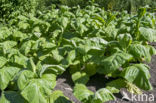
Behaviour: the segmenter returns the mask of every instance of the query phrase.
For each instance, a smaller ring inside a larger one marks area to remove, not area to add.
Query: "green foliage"
[[[91,6],[87,6],[82,9],[79,7],[71,8],[67,6],[60,6],[60,10],[53,5],[50,10],[39,11],[39,9],[36,14],[34,12],[26,13],[18,13],[21,15],[13,15],[17,12],[12,12],[12,18],[4,19],[7,23],[3,22],[0,27],[0,88],[1,92],[0,103],[16,103],[20,102],[25,103],[60,103],[63,101],[70,103],[70,100],[64,96],[62,92],[58,91],[53,91],[56,84],[56,77],[68,69],[70,72],[73,82],[75,83],[74,94],[82,103],[102,103],[111,100],[115,100],[113,93],[118,93],[121,88],[126,88],[133,93],[141,93],[141,89],[146,90],[151,90],[152,87],[149,81],[150,77],[149,71],[149,67],[142,63],[151,61],[151,56],[156,54],[155,48],[146,43],[155,41],[155,28],[156,20],[153,13],[146,12],[146,8],[142,8],[138,11],[138,15],[130,15],[125,12],[114,12],[106,11],[93,4]],[[117,78],[117,80],[108,83],[106,88],[102,88],[95,93],[92,92],[86,88],[84,84],[88,82],[90,77],[96,74],[97,72],[104,76]],[[13,95],[18,99],[12,99]]]
[[[127,80],[128,81],[133,83],[140,88],[146,90],[151,90],[152,88],[152,87],[149,80],[150,76],[150,74],[148,70],[149,68],[147,65],[143,64],[136,64],[131,66],[130,66],[124,69],[122,73],[121,72],[121,76]]]
[[[89,78],[89,77],[85,72],[79,73],[81,72],[77,72],[72,74],[72,79],[74,83],[79,83],[86,84],[88,82]]]
[[[84,7],[89,4],[90,5],[94,3],[98,3],[97,4],[101,6],[99,7],[103,7],[108,10],[126,10],[130,12],[135,12],[139,9],[137,8],[148,5],[152,8],[155,8],[156,6],[156,0],[143,0],[145,1],[139,0],[52,0],[52,3],[62,5],[66,5],[71,7],[79,5],[82,7]]]
[[[50,95],[49,102],[50,103],[73,103],[70,101],[69,100],[67,97],[65,97],[62,91],[56,90],[57,91],[52,91],[54,92]]]
[[[77,98],[82,102],[85,103],[103,103],[111,100],[115,100],[115,97],[114,96],[108,89],[104,88],[101,89],[96,92],[95,94],[86,88],[86,86],[82,84],[77,84],[74,89],[74,94],[76,97]]]
[[[6,18],[7,20],[7,18],[12,16],[16,16],[23,12],[25,13],[26,12],[30,12],[28,13],[33,12],[34,12],[37,5],[37,4],[36,0],[2,0],[2,2],[0,4],[0,11],[1,9],[0,14],[2,18]]]

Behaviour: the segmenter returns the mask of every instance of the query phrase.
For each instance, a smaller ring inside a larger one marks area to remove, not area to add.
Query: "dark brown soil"
[[[57,78],[57,84],[55,88],[55,90],[59,90],[63,91],[65,96],[66,96],[72,101],[75,103],[82,103],[76,99],[73,95],[72,91],[74,86],[74,83],[72,82],[70,73],[67,70],[66,72],[62,74],[62,75]],[[156,56],[153,56],[152,59],[151,63],[148,65],[151,67],[150,71],[151,75],[151,79],[150,80],[153,87],[153,90],[151,91],[145,91],[144,93],[148,95],[151,94],[153,94],[155,99],[154,99],[155,101],[153,102],[139,102],[135,101],[135,102],[133,100],[133,102],[126,100],[121,100],[122,96],[119,92],[119,94],[115,94],[115,95],[117,98],[117,100],[115,101],[110,101],[106,103],[155,103],[156,103],[156,60]],[[89,82],[87,84],[88,89],[89,89],[94,92],[99,89],[105,87],[105,84],[111,80],[106,79],[103,75],[96,74],[95,76],[91,77]],[[156,49],[156,43],[152,43],[151,45],[153,45]],[[125,89],[121,90],[121,92],[123,91],[127,92],[124,90]]]

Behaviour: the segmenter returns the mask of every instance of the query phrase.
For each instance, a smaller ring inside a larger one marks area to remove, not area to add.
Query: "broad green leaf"
[[[17,45],[17,42],[13,41],[5,41],[1,43],[0,42],[0,47],[2,47],[4,54],[8,51],[7,50],[11,49]]]
[[[106,36],[106,40],[109,39],[107,40],[112,40],[113,39],[114,40],[115,39],[117,35],[118,29],[115,28],[115,26],[108,26],[108,27],[104,29],[104,32]]]
[[[129,53],[133,55],[134,57],[135,58],[140,60],[141,62],[141,59],[145,58],[146,61],[149,62],[151,61],[151,57],[154,53],[155,55],[155,49],[154,48],[150,46],[146,46],[139,44],[134,44],[130,45],[130,47],[128,49]]]
[[[42,48],[45,49],[51,49],[57,46],[53,43],[47,42],[46,42],[42,44]]]
[[[119,93],[120,91],[120,90],[114,87],[107,86],[106,89],[107,89],[112,93]]]
[[[140,34],[143,39],[144,40],[152,42],[155,42],[156,40],[156,30],[149,28],[141,27],[139,28]]]
[[[55,88],[56,84],[56,75],[54,74],[47,74],[49,73],[42,75],[42,79],[44,79],[48,81],[50,85],[48,86],[51,87],[53,90]]]
[[[27,55],[31,50],[32,44],[32,40],[30,40],[25,42],[24,42],[21,47],[20,50],[20,52],[24,54],[25,55]]]
[[[97,68],[95,63],[91,62],[87,63],[86,63],[84,71],[84,73],[85,71],[87,75],[91,76],[95,74],[96,74],[96,68]]]
[[[91,95],[93,95],[93,92],[89,90],[88,90],[86,86],[82,84],[76,84],[74,88],[74,96],[79,100],[82,102],[83,101],[88,100]]]
[[[132,40],[132,38],[130,34],[119,34],[121,35],[117,35],[119,36],[117,37],[121,46],[125,48],[126,48],[131,44]]]
[[[44,73],[48,72],[46,73],[53,73],[59,75],[57,74],[62,74],[65,70],[66,69],[59,65],[52,65],[44,64],[42,67],[42,68],[40,72],[40,78]]]
[[[117,79],[115,80],[114,80],[110,82],[109,82],[105,85],[108,87],[113,87],[119,90],[122,88],[125,88],[126,86],[126,81],[123,79]]]
[[[0,57],[0,68],[4,66],[7,62],[7,59],[5,57],[1,56]]]
[[[81,42],[79,45],[77,48],[78,52],[80,52],[82,54],[88,53],[92,51],[96,51],[96,52],[100,51],[103,52],[106,44],[107,44],[107,40],[106,42],[105,40],[101,38],[102,39],[98,38],[85,38],[85,39],[83,42],[82,40],[83,44]]]
[[[25,33],[21,33],[23,32],[16,30],[12,33],[14,34],[12,35],[14,39],[18,40],[19,39],[21,41],[27,38],[29,36]]]
[[[53,36],[52,34],[53,38],[59,37],[58,36],[61,32],[62,31],[58,29],[58,30],[53,31]]]
[[[28,103],[20,94],[20,93],[13,91],[4,91],[4,93],[3,91],[0,99],[0,103]]]
[[[127,88],[128,91],[132,93],[139,94],[143,93],[142,92],[140,89],[130,82],[129,82],[124,79],[118,79],[114,80],[106,84],[107,87],[105,87],[113,93],[119,93],[120,89],[123,88]]]
[[[69,70],[70,73],[72,74],[78,71],[81,71],[81,68],[80,61],[78,60],[73,63],[75,64],[70,65]]]
[[[32,32],[33,32],[35,36],[39,38],[41,35],[41,30],[39,26],[40,25],[36,25],[33,29]]]
[[[18,55],[14,55],[11,57],[9,62],[13,63],[15,66],[17,64],[23,66],[25,68],[26,68],[28,59],[27,57],[21,54],[16,54]]]
[[[21,20],[18,24],[19,29],[25,30],[29,28],[30,27],[29,23],[27,23],[22,21]]]
[[[154,55],[156,55],[156,49],[153,47],[148,45],[148,46],[145,47],[148,49],[151,56]]]
[[[3,40],[9,37],[12,33],[13,32],[10,32],[9,28],[6,26],[2,26],[0,29],[0,39]]]
[[[68,23],[69,22],[67,17],[64,17],[60,18],[61,20],[62,25],[65,29],[67,27]]]
[[[132,57],[131,55],[123,52],[119,52],[115,53],[112,55],[108,57],[103,60],[102,60],[100,68],[97,69],[97,72],[103,74],[108,74],[113,72],[121,67],[125,62],[129,61]]]
[[[69,52],[68,53],[67,60],[69,64],[72,64],[74,60],[76,57],[76,52],[77,51],[73,50]]]
[[[68,100],[68,98],[64,96],[63,92],[59,90],[56,90],[55,92],[54,90],[50,96],[50,100],[49,103],[72,103],[72,102]]]
[[[12,48],[17,45],[17,42],[13,41],[5,41],[1,43],[0,42],[0,46],[1,46],[6,49],[8,49]]]
[[[92,103],[102,103],[113,100],[116,100],[115,96],[107,89],[105,88],[101,88],[103,89],[98,90],[93,97],[93,99]]]
[[[45,74],[41,77],[43,78],[37,79],[31,79],[27,86],[21,91],[21,95],[30,103],[48,103],[48,99],[47,96],[49,96],[51,94],[52,90],[54,87],[55,84],[56,86],[56,80],[55,82],[53,78],[57,79],[56,78],[56,76],[52,74]]]
[[[133,65],[128,67],[124,69],[122,73],[121,72],[121,76],[127,80],[128,81],[135,84],[135,85],[144,90],[151,90],[152,88],[152,86],[149,80],[150,78],[149,67],[147,65],[143,64],[135,64]]]
[[[19,72],[20,68],[12,67],[2,67],[4,68],[0,69],[0,89],[3,90],[7,87],[10,81],[13,80],[13,79],[18,72]]]
[[[8,58],[10,58],[14,55],[18,55],[19,54],[19,50],[15,49],[10,49],[6,51],[7,57]]]
[[[19,89],[22,90],[24,89],[29,82],[29,81],[35,77],[35,75],[32,71],[26,70],[22,70],[24,71],[21,71],[18,77],[17,84]]]
[[[56,62],[60,62],[63,58],[60,54],[58,49],[54,49],[56,50],[52,50],[52,57],[55,61],[56,59]]]
[[[107,41],[99,37],[95,37],[88,39],[90,40],[100,45],[100,44],[105,45],[109,44],[108,43]]]
[[[79,83],[86,84],[89,80],[89,76],[84,72],[76,72],[72,74],[72,79],[76,85],[76,83],[81,84]]]

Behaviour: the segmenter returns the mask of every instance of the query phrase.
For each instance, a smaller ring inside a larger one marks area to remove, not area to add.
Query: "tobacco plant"
[[[39,11],[37,12],[36,16],[30,13],[26,14],[13,16],[7,23],[2,23],[0,27],[0,88],[1,92],[0,103],[72,103],[68,98],[64,96],[62,92],[54,89],[56,85],[56,77],[65,71],[68,70],[75,85],[73,92],[76,98],[80,100],[83,103],[101,103],[112,100],[115,100],[113,93],[118,93],[121,88],[126,88],[129,92],[138,94],[142,93],[142,90],[152,90],[152,86],[149,80],[150,79],[149,66],[144,63],[151,61],[151,56],[156,54],[156,49],[149,44],[152,42],[156,42],[156,28],[155,30],[156,20],[154,14],[146,12],[146,8],[141,8],[136,15],[130,15],[126,12],[110,12],[100,8],[97,5],[87,6],[83,9],[79,7],[70,8],[66,6],[62,6],[58,10],[53,4],[51,10]],[[86,85],[90,77],[98,73],[99,73],[110,78],[114,78],[114,80],[107,83],[105,87],[99,90],[95,93],[87,89]]]

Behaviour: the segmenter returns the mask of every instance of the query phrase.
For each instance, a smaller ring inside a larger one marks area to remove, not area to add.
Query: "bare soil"
[[[156,60],[156,56],[154,56],[153,55],[152,60],[150,64],[147,64],[152,68],[150,69],[151,77],[150,81],[153,87],[153,90],[151,91],[144,91],[144,93],[148,95],[153,94],[155,99],[154,99],[155,101],[152,102],[148,101],[147,102],[145,101],[141,102],[135,101],[122,100],[122,93],[116,94],[114,95],[118,98],[117,99],[116,101],[110,101],[106,103],[156,103]],[[81,103],[81,102],[77,100],[74,96],[72,92],[74,85],[74,83],[72,82],[70,73],[67,71],[62,74],[62,75],[57,78],[57,84],[55,88],[55,90],[59,90],[63,91],[64,95],[68,97],[69,99],[75,103]],[[95,91],[101,88],[104,88],[106,83],[110,81],[111,80],[106,79],[103,75],[95,74],[97,75],[92,76],[87,84],[88,89],[89,89],[94,92],[97,92]],[[153,45],[156,49],[156,43],[152,43],[151,45]],[[124,90],[125,89],[121,90],[121,92],[123,91],[127,92]]]

